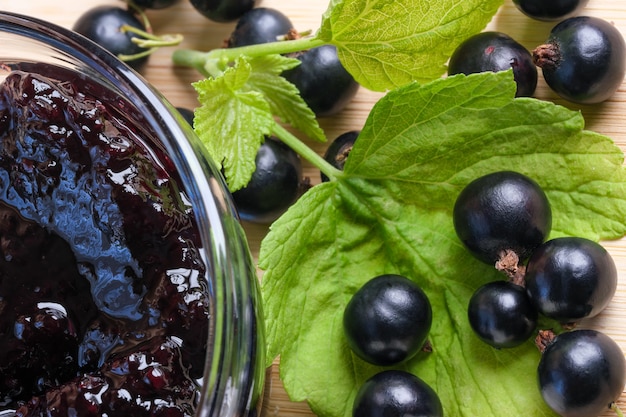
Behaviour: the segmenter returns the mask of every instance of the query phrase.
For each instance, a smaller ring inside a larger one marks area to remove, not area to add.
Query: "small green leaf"
[[[302,132],[310,138],[319,141],[325,141],[325,135],[318,122],[314,113],[303,100],[296,86],[280,75],[285,70],[290,69],[300,64],[299,59],[291,58],[280,55],[268,55],[250,59],[252,70],[248,83],[248,87],[263,94],[270,106],[272,113]]]
[[[337,46],[340,59],[346,68],[362,86],[377,91],[382,91],[406,84],[412,81],[427,82],[438,78],[446,71],[445,64],[453,51],[462,41],[483,29],[495,14],[503,0],[334,0],[324,15],[318,37]]]
[[[473,292],[482,284],[503,277],[492,267],[475,260],[462,246],[453,229],[452,210],[457,194],[471,180],[494,170],[516,170],[536,179],[546,192],[553,207],[554,235],[573,235],[599,239],[617,238],[626,234],[626,170],[623,165],[623,152],[607,137],[583,130],[584,122],[580,113],[543,101],[514,97],[515,85],[510,72],[448,77],[423,85],[411,84],[391,92],[375,105],[346,163],[344,174],[335,181],[313,187],[273,225],[261,246],[259,266],[266,271],[261,282],[266,321],[269,364],[277,355],[281,358],[280,373],[287,392],[294,401],[307,401],[315,413],[322,417],[350,417],[353,398],[363,381],[382,369],[367,364],[352,354],[347,345],[342,330],[342,312],[353,293],[368,280],[381,273],[400,273],[415,280],[429,296],[433,309],[433,326],[429,336],[434,352],[424,353],[397,367],[409,370],[427,381],[439,393],[447,417],[498,417],[504,415],[542,417],[554,415],[543,402],[536,386],[536,369],[540,354],[531,341],[515,349],[496,350],[478,340],[467,322],[467,304]]]
[[[241,57],[234,66],[227,69],[220,77],[201,80],[193,84],[197,92],[200,106],[195,112],[194,127],[200,139],[205,145],[209,154],[217,164],[223,167],[230,191],[235,191],[245,186],[249,181],[255,169],[255,159],[259,146],[270,133],[275,122],[270,111],[270,106],[261,93],[249,90],[246,86],[252,71],[250,64]]]

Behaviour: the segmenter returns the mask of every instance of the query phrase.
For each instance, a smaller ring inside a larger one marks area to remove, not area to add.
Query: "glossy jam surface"
[[[168,159],[128,103],[96,84],[62,71],[50,70],[41,73],[12,71],[0,85],[0,410],[16,410],[17,416],[192,416],[198,395],[195,380],[202,376],[206,350],[210,306],[200,242],[193,214]]]

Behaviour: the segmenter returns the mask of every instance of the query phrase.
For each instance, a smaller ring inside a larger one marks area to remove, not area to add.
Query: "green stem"
[[[243,46],[232,48],[225,48],[215,49],[209,52],[210,58],[214,55],[220,57],[227,58],[232,61],[242,55],[250,57],[255,57],[273,54],[285,54],[307,50],[316,47],[324,45],[326,42],[314,36],[297,39],[278,41],[260,44]]]
[[[330,180],[334,180],[338,177],[342,175],[342,171],[334,167],[323,158],[295,136],[279,124],[275,122],[273,130],[274,135],[287,145],[302,157],[316,167],[327,176]]]
[[[209,59],[209,53],[186,49],[178,49],[173,52],[172,57],[174,64],[179,66],[190,67],[195,69],[206,77],[210,77],[211,75],[205,68],[206,63]]]
[[[126,24],[121,26],[120,30],[124,33],[129,32],[140,36],[139,38],[135,37],[130,40],[139,46],[146,48],[165,46],[178,46],[184,39],[181,34],[168,34],[159,36],[135,27]]]
[[[179,34],[158,36],[138,28],[128,25],[122,25],[119,30],[123,33],[132,33],[139,36],[139,37],[132,36],[131,41],[145,50],[136,54],[128,55],[122,54],[118,54],[118,58],[124,61],[128,61],[140,58],[151,54],[160,47],[179,45],[183,40],[183,36]]]
[[[610,408],[616,413],[617,417],[624,417],[624,415],[620,408],[619,408],[615,402],[613,402]]]
[[[316,37],[309,37],[292,40],[288,40],[231,48],[222,48],[216,49],[206,52],[184,49],[177,50],[172,54],[172,58],[175,65],[190,67],[195,68],[204,75],[211,75],[210,67],[219,67],[226,62],[234,62],[239,56],[256,57],[272,54],[286,54],[306,50],[326,44],[326,42]]]
[[[152,32],[152,27],[150,21],[142,8],[137,5],[133,0],[126,0],[127,3],[130,9],[131,9],[140,16],[141,19],[144,26],[148,32]]]
[[[125,61],[130,61],[138,59],[149,55],[153,53],[157,48],[150,48],[136,54],[129,55],[125,54],[118,54],[117,56],[120,60]]]

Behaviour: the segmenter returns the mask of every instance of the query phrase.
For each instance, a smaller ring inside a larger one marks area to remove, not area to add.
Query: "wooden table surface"
[[[156,33],[181,33],[185,39],[181,47],[208,50],[221,46],[234,27],[234,23],[214,23],[199,15],[186,0],[179,0],[177,4],[169,9],[149,11],[148,15]],[[609,136],[626,152],[626,81],[612,99],[600,106],[582,108],[563,102],[550,92],[540,76],[536,97],[554,101],[573,109],[580,108],[586,120],[587,128]],[[173,67],[170,60],[171,48],[165,48],[152,55],[144,73],[145,77],[152,83],[176,106],[194,108],[196,104],[194,92],[190,84],[200,78],[194,70]],[[48,0],[0,0],[0,9],[37,17],[70,28],[78,16],[90,7],[103,4],[122,5],[121,0],[65,0],[52,2]],[[626,353],[626,238],[618,241],[603,242],[614,258],[619,270],[620,276],[617,293],[609,307],[592,324],[612,336]],[[514,6],[511,0],[506,1],[487,29],[505,32],[529,48],[544,42],[553,24],[534,21],[522,15]],[[306,404],[290,402],[278,377],[278,366],[276,362],[268,371],[262,411],[264,416],[302,417],[313,416]],[[354,100],[341,115],[320,120],[330,140],[346,130],[360,129],[373,103],[379,98],[380,94],[361,89]],[[322,15],[328,4],[326,0],[260,0],[260,6],[277,8],[290,17],[298,30],[317,29]],[[626,2],[622,0],[590,0],[584,13],[612,21],[626,37]],[[256,259],[261,240],[266,232],[268,226],[245,224],[250,246]],[[319,182],[319,171],[305,164],[304,173],[314,184]],[[321,153],[326,145],[310,143],[312,147]],[[626,410],[626,394],[620,400],[621,409]],[[607,412],[606,416],[615,415]]]

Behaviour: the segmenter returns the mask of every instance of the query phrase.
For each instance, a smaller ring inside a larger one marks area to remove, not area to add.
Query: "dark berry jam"
[[[12,71],[0,86],[0,410],[16,410],[16,416],[134,416],[193,416],[198,399],[197,379],[202,376],[206,352],[210,305],[200,239],[192,210],[166,155],[129,104],[99,85],[60,70],[29,72]]]

